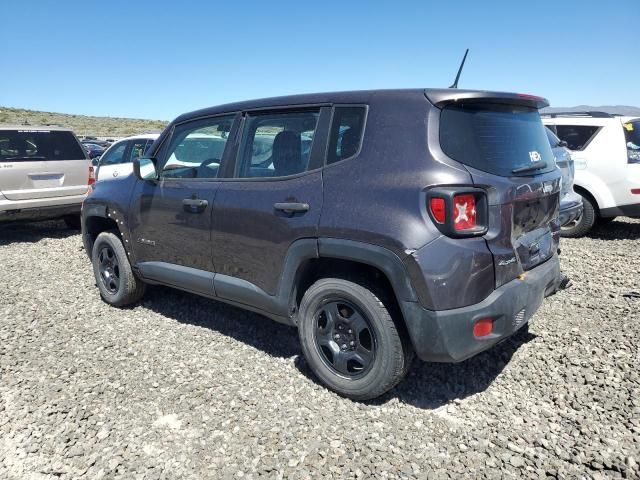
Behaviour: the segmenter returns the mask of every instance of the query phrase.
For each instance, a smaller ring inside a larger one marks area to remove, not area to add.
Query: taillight
[[[635,189],[631,189],[631,193],[633,194],[640,195],[640,188],[633,188]]]
[[[95,170],[93,165],[91,165],[89,166],[89,170],[88,185],[90,186],[95,184],[96,180],[95,174]]]
[[[430,199],[430,209],[432,214],[435,221],[441,224],[445,223],[446,217],[445,202],[444,198],[434,197]]]
[[[488,215],[489,211],[486,192],[482,189],[474,187],[445,186],[432,188],[427,191],[427,206],[429,214],[437,228],[446,235],[452,237],[464,237],[484,235],[488,229]]]
[[[476,217],[477,218],[475,195],[471,194],[458,194],[453,197],[453,204],[454,208],[453,217],[453,224],[456,231],[463,231],[473,229],[477,227]]]

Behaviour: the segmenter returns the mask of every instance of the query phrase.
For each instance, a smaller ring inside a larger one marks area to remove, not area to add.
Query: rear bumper
[[[47,206],[43,206],[27,208],[17,208],[4,210],[0,209],[0,222],[17,221],[33,221],[58,218],[67,215],[75,215],[80,214],[81,208],[81,203],[74,203],[74,204]]]
[[[484,300],[474,305],[456,309],[440,311],[433,311],[425,309],[415,302],[402,302],[401,307],[404,314],[409,334],[418,357],[425,361],[438,362],[459,362],[475,355],[489,348],[510,336],[526,323],[537,310],[546,296],[556,291],[561,280],[559,257],[555,255],[543,264],[527,272],[523,279],[515,279],[495,290]],[[473,325],[481,318],[494,318],[493,332],[485,337],[478,338],[473,336]]]
[[[583,210],[583,206],[581,198],[579,195],[573,196],[568,195],[562,198],[561,197],[560,207],[560,211],[559,215],[560,225],[563,226],[577,219],[581,215]]]
[[[632,204],[602,209],[600,211],[600,216],[607,218],[608,217],[624,216],[635,217],[640,217],[640,203],[635,203],[637,204]]]

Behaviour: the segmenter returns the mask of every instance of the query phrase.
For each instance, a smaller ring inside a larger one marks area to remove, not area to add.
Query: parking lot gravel
[[[126,478],[131,479],[226,478],[546,478],[640,478],[640,442],[640,220],[619,219],[584,238],[561,240],[563,270],[572,278],[573,287],[547,299],[533,319],[530,328],[483,354],[456,365],[416,363],[404,383],[374,402],[358,403],[335,396],[316,382],[301,355],[295,330],[233,307],[166,288],[151,288],[141,305],[120,311],[101,302],[79,234],[65,229],[61,221],[0,226],[0,479]]]

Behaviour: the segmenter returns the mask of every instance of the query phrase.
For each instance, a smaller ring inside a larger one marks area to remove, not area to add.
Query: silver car
[[[562,173],[562,180],[560,196],[560,213],[561,235],[571,236],[571,233],[579,221],[583,211],[582,197],[573,190],[575,171],[574,162],[571,156],[571,152],[567,147],[566,142],[560,140],[549,128],[545,128],[546,133],[555,158],[556,164]]]
[[[76,228],[80,227],[79,216],[82,202],[86,197],[90,183],[93,181],[93,170],[85,152],[73,132],[68,129],[57,127],[16,126],[0,125],[0,221],[25,220],[38,220],[52,218],[63,218],[69,227]]]

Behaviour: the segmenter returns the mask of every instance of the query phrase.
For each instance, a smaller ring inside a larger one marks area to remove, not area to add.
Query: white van
[[[574,190],[583,197],[583,214],[574,223],[573,227],[563,229],[563,236],[579,237],[587,233],[595,223],[606,223],[618,216],[640,217],[640,118],[619,116],[601,112],[591,112],[546,114],[542,116],[543,121],[559,138],[567,143],[572,152],[575,168]]]

